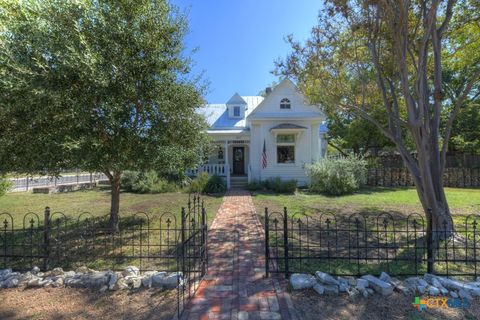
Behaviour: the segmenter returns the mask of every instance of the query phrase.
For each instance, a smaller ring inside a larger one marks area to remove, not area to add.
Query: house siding
[[[308,128],[297,135],[295,141],[295,164],[287,164],[277,163],[277,148],[276,135],[270,131],[271,128],[283,122],[281,121],[269,121],[252,126],[252,135],[261,139],[252,139],[250,157],[250,162],[252,169],[252,180],[265,180],[270,178],[279,177],[285,180],[296,179],[299,185],[306,185],[309,181],[305,169],[306,165],[316,161],[320,158],[319,147],[318,124],[312,123],[305,121],[290,121],[289,123],[300,125]],[[261,165],[261,158],[263,150],[263,143],[265,140],[267,155],[267,167],[263,169]]]

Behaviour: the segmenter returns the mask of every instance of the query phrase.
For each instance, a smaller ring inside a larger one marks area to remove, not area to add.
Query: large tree
[[[443,186],[443,175],[448,144],[456,115],[473,88],[479,84],[480,68],[478,62],[465,67],[462,74],[453,74],[452,77],[466,77],[456,96],[447,99],[442,70],[446,56],[461,57],[463,48],[452,34],[465,23],[478,29],[478,2],[473,1],[437,0],[328,0],[320,13],[318,26],[313,28],[311,38],[303,44],[290,38],[293,50],[286,60],[277,63],[278,72],[296,77],[302,90],[315,102],[326,108],[340,109],[370,121],[395,145],[414,180],[420,201],[427,215],[432,212],[432,224],[427,225],[429,230],[442,230],[446,222],[447,234],[453,231],[453,224]],[[440,131],[441,115],[446,105],[450,105],[443,136]],[[383,121],[372,115],[379,106],[383,109]],[[465,19],[464,11],[476,12],[477,16]]]
[[[112,186],[110,220],[111,228],[117,228],[120,198],[120,179],[123,171],[155,169],[182,170],[197,163],[202,158],[197,155],[206,141],[204,121],[194,110],[203,103],[202,97],[203,87],[199,79],[190,76],[192,62],[184,48],[183,41],[187,26],[186,17],[165,0],[81,0],[71,1],[51,0],[5,1],[0,9],[0,73],[2,77],[0,81],[0,118],[5,121],[0,127],[0,138],[9,148],[0,153],[1,162],[9,165],[4,168],[27,172],[42,170],[52,172],[66,166],[74,166],[88,170],[105,172]]]

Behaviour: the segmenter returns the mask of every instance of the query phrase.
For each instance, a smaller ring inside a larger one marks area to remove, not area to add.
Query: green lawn
[[[88,212],[95,216],[103,216],[109,214],[110,204],[110,193],[108,188],[99,189],[64,193],[46,194],[18,193],[10,193],[0,197],[0,213],[10,213],[14,218],[15,227],[20,227],[24,215],[29,212],[33,212],[39,215],[40,219],[43,219],[43,213],[46,206],[50,207],[52,212],[61,212],[70,217],[76,217],[84,212]],[[188,200],[188,194],[177,192],[179,193],[146,194],[122,193],[120,201],[120,216],[128,216],[138,212],[144,212],[153,217],[159,216],[160,214],[169,211],[180,217],[181,206],[187,206]],[[209,221],[211,221],[223,200],[223,196],[204,196],[204,201]]]
[[[350,214],[358,212],[365,213],[376,213],[385,212],[406,214],[415,213],[424,214],[415,189],[403,187],[393,188],[378,188],[367,188],[350,195],[334,197],[312,194],[306,192],[300,191],[293,195],[279,195],[264,193],[254,193],[253,200],[259,213],[263,212],[264,208],[268,207],[270,211],[275,211],[282,210],[285,205],[291,213],[303,212],[309,214],[316,212],[330,212],[340,214]],[[446,194],[452,214],[460,214],[464,215],[474,213],[480,213],[480,189],[470,189],[446,188]]]
[[[50,235],[50,267],[60,266],[69,270],[81,265],[101,270],[112,269],[121,269],[127,265],[133,264],[145,269],[164,270],[176,270],[178,261],[179,243],[181,236],[181,208],[188,206],[189,195],[185,193],[145,194],[122,193],[120,201],[120,231],[113,234],[107,226],[110,205],[110,194],[108,188],[98,188],[93,190],[51,194],[13,193],[0,197],[0,249],[8,254],[2,258],[0,253],[0,267],[10,267],[21,270],[30,269],[34,265],[42,265],[44,254],[44,244],[43,213],[45,206],[50,206],[52,214],[52,223]],[[191,255],[191,250],[197,250],[202,235],[199,231],[199,215],[189,215],[187,219],[184,233],[187,239],[193,239],[186,245],[187,255]],[[212,221],[223,200],[223,195],[217,196],[203,196],[208,222]],[[36,213],[39,217],[38,225],[36,220],[30,229],[29,222],[33,215],[28,215],[26,221],[26,230],[22,229],[24,215],[30,212]],[[9,218],[1,213],[9,213],[14,219],[14,232],[10,232],[11,224],[4,228],[4,221]],[[77,224],[77,216],[85,212],[101,219],[85,220],[84,215]],[[60,212],[73,219],[60,220],[54,212]],[[148,224],[143,215],[133,216],[139,212],[147,213],[150,219]],[[166,211],[172,214],[160,218]],[[194,229],[192,223],[197,223]]]
[[[407,222],[406,216],[415,213],[425,217],[414,188],[368,188],[351,195],[334,197],[312,194],[305,191],[300,191],[293,195],[279,195],[268,193],[254,193],[253,200],[262,224],[264,208],[268,207],[270,213],[283,211],[283,207],[288,207],[289,217],[301,212],[315,219],[303,219],[301,223],[296,219],[299,215],[289,223],[289,252],[296,258],[290,262],[290,271],[295,272],[312,272],[320,270],[330,273],[345,274],[379,274],[381,270],[394,274],[411,274],[415,272],[415,261],[423,261],[426,253],[422,230],[425,226],[418,225],[418,234],[413,235],[413,219],[409,220],[410,231],[406,232]],[[452,243],[441,241],[439,245],[440,249],[435,266],[437,272],[446,272],[447,266],[450,273],[470,273],[476,265],[472,262],[445,263],[440,260],[445,257],[444,245],[448,245],[448,255],[450,260],[454,257],[459,260],[473,257],[477,251],[473,240],[478,241],[480,234],[473,232],[472,220],[468,220],[468,231],[465,230],[465,220],[463,216],[469,214],[480,214],[480,189],[464,189],[446,188],[446,192],[458,236],[467,242],[458,242],[456,248],[452,250]],[[283,224],[280,215],[272,214],[270,218],[270,243],[272,254],[282,257],[283,252]],[[355,232],[355,224],[348,217],[353,214],[366,215],[365,222],[360,218],[359,234]],[[323,213],[332,213],[337,216],[330,226],[337,231],[328,230],[326,223],[327,216],[317,219]],[[383,218],[377,221],[376,216],[382,213],[386,213],[392,216],[396,223],[389,221],[383,230]],[[426,272],[426,263],[418,263],[418,273]],[[395,256],[403,259],[388,262],[382,258]],[[283,261],[279,260],[278,266],[283,269]],[[309,255],[322,258],[308,259]],[[468,252],[462,248],[468,244]],[[416,242],[417,249],[413,249]],[[392,232],[394,226],[396,231]]]

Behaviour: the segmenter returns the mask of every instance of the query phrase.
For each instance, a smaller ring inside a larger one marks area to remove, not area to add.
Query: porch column
[[[227,189],[230,189],[230,168],[229,163],[228,146],[228,140],[225,141],[225,147],[224,145],[225,151],[224,155],[225,159],[225,170],[227,186]]]

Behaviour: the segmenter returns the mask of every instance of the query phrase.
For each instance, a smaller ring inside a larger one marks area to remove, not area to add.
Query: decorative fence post
[[[44,259],[43,264],[44,270],[48,270],[49,268],[50,248],[50,209],[48,206],[45,208],[44,215]]]
[[[288,216],[287,207],[284,207],[283,227],[284,239],[284,256],[285,276],[288,280],[289,276],[289,255],[288,234]]]
[[[183,276],[185,277],[185,240],[186,220],[186,214],[185,209],[186,208],[182,207],[181,212],[181,250],[182,264],[182,268],[181,266]]]
[[[208,261],[207,240],[207,234],[206,213],[206,209],[205,211],[203,200],[202,202],[202,209],[201,224],[202,232],[201,247],[203,247],[202,258],[202,269],[201,267],[202,276],[206,274],[206,266],[208,265]]]
[[[428,207],[427,212],[428,210],[428,215],[427,236],[427,272],[431,274],[435,273],[434,272],[433,249],[433,227],[432,223],[433,223],[432,213],[432,209]]]
[[[265,207],[264,219],[265,221],[264,225],[265,229],[265,274],[268,279],[269,275],[269,224],[268,209],[269,208]]]

